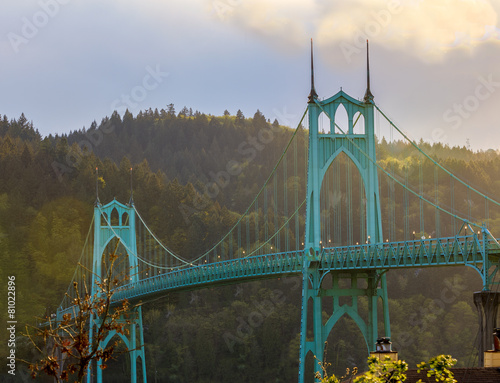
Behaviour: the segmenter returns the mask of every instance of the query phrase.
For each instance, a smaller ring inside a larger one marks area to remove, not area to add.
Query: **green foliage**
[[[368,358],[369,370],[362,375],[355,378],[353,383],[389,383],[404,382],[406,379],[406,372],[408,369],[408,364],[402,360],[393,361],[390,357],[386,356],[383,361],[382,359],[372,356]]]
[[[116,276],[115,265],[118,261],[117,244],[113,253],[103,258],[103,267],[107,270],[105,274],[96,280],[97,292],[92,295],[87,285],[79,286],[77,282],[73,282],[73,288],[75,293],[74,304],[76,308],[72,312],[66,313],[56,320],[50,319],[42,326],[26,326],[26,331],[23,335],[29,339],[33,346],[40,353],[40,359],[33,363],[27,362],[33,379],[44,374],[53,378],[55,382],[59,383],[70,379],[77,383],[83,382],[92,361],[101,362],[100,368],[105,369],[109,360],[115,357],[121,343],[121,339],[113,343],[103,344],[108,335],[115,333],[124,336],[129,334],[129,304],[126,300],[116,307],[111,308],[111,299],[113,295],[113,289],[122,282],[126,274]],[[124,348],[122,352],[127,353],[131,351]],[[93,326],[89,327],[88,323],[92,322]]]
[[[323,361],[318,361],[315,355],[314,357],[317,361],[317,363],[320,367],[321,371],[317,371],[315,374],[315,379],[322,383],[340,383],[348,379],[351,381],[358,371],[357,367],[354,367],[352,371],[348,368],[347,368],[344,376],[338,378],[333,374],[329,375],[327,370],[331,367],[331,363],[327,362],[327,347],[328,343],[325,341],[325,350],[324,354]]]
[[[450,355],[440,355],[430,359],[428,362],[423,362],[417,365],[418,369],[418,372],[425,371],[428,378],[433,377],[436,382],[455,383],[457,382],[453,374],[450,369],[454,365],[456,364],[457,360],[452,358]],[[421,379],[416,383],[424,383]]]
[[[389,383],[404,382],[407,377],[406,373],[408,369],[408,364],[402,360],[393,361],[388,355],[383,360],[371,355],[368,359],[368,364],[369,370],[361,375],[356,377],[352,380],[358,371],[355,367],[351,373],[348,369],[346,375],[338,379],[335,375],[328,375],[327,368],[331,365],[326,362],[318,362],[323,373],[316,372],[315,378],[322,383],[338,383],[347,381],[347,379],[356,383]],[[418,372],[425,371],[428,378],[435,378],[436,382],[454,383],[458,382],[454,378],[450,368],[457,363],[450,355],[440,355],[430,359],[428,362],[424,362],[417,364]],[[421,379],[417,383],[424,383]]]

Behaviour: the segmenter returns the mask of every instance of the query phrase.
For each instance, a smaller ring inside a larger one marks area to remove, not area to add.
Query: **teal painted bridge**
[[[71,284],[58,310],[58,319],[64,314],[75,314],[75,293],[72,284],[91,286],[92,295],[100,295],[98,284],[105,275],[104,255],[120,249],[120,273],[126,277],[114,291],[112,301],[115,305],[124,300],[143,304],[171,291],[191,290],[263,279],[298,275],[302,277],[302,315],[298,381],[304,383],[306,358],[323,359],[324,343],[340,318],[345,314],[355,321],[366,342],[367,351],[374,351],[377,338],[391,336],[386,275],[391,269],[462,266],[474,268],[481,277],[484,291],[491,291],[498,286],[496,278],[500,257],[500,245],[494,234],[500,231],[500,203],[458,177],[425,152],[389,119],[373,101],[368,72],[366,93],[363,100],[358,100],[341,91],[324,100],[319,100],[314,87],[314,76],[311,70],[311,87],[307,107],[282,154],[247,210],[232,219],[229,230],[211,247],[199,254],[179,255],[163,243],[144,221],[131,198],[127,205],[114,200],[105,205],[96,200],[92,226]],[[132,382],[147,381],[141,305],[136,305],[129,335],[118,334],[130,351]],[[395,145],[397,139],[407,143],[413,152],[396,161],[377,159],[377,132]],[[98,382],[103,381],[99,362],[88,370],[88,383],[94,375]],[[333,298],[333,312],[324,322],[324,301]],[[103,318],[93,316],[89,323],[91,337]],[[272,139],[276,127],[267,126],[258,136]],[[367,313],[358,311],[358,301],[362,298],[368,301]],[[341,288],[340,279],[351,279],[350,288]],[[352,305],[342,304],[339,297],[351,297]],[[323,284],[326,275],[332,275],[332,286]],[[115,334],[111,333],[101,344],[103,348]],[[442,193],[445,182],[450,185],[448,194]]]
[[[309,261],[309,267],[316,266],[320,272],[338,271],[352,272],[370,269],[387,270],[398,268],[412,268],[455,266],[469,266],[481,274],[485,287],[492,280],[497,269],[490,270],[491,266],[498,264],[500,257],[500,247],[497,240],[480,239],[478,234],[465,236],[385,243],[380,244],[331,248],[324,248],[319,261]],[[241,258],[191,267],[150,277],[119,287],[113,297],[114,301],[119,302],[126,299],[131,302],[148,300],[156,295],[161,295],[168,291],[190,290],[255,280],[259,278],[275,278],[302,274],[305,261],[309,258],[303,251],[293,251],[291,252],[279,253]]]

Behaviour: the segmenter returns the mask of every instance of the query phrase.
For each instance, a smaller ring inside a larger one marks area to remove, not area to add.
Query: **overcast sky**
[[[355,98],[362,98],[365,90],[365,39],[370,39],[371,86],[377,105],[413,138],[464,146],[468,139],[472,149],[500,149],[500,31],[498,24],[499,1],[474,0],[395,0],[209,0],[3,0],[0,10],[0,114],[15,119],[23,112],[42,135],[67,132],[89,126],[93,120],[99,121],[117,109],[122,115],[126,107],[135,115],[141,110],[174,104],[177,111],[186,106],[207,114],[221,115],[226,108],[233,115],[239,108],[249,118],[259,109],[268,118],[289,125],[295,125],[306,106],[309,89],[309,43],[311,36],[315,43],[316,89],[321,99],[331,96],[341,88]]]

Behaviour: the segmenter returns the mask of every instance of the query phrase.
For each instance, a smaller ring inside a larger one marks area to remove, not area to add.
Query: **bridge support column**
[[[142,309],[140,306],[134,308],[124,316],[120,317],[118,321],[126,325],[125,327],[128,331],[128,334],[125,333],[121,334],[115,331],[110,332],[105,339],[100,342],[100,347],[105,348],[114,336],[119,336],[125,344],[128,353],[130,357],[131,383],[137,383],[138,379],[137,372],[137,363],[139,358],[140,358],[142,369],[142,382],[147,383],[143,330],[142,319]],[[101,383],[103,382],[102,371],[102,362],[100,359],[96,364],[95,372],[96,382]],[[93,382],[90,365],[87,379],[87,383]],[[95,330],[100,324],[97,320],[96,322],[91,330]]]
[[[388,312],[388,305],[385,275],[373,270],[346,272],[338,272],[320,269],[320,262],[312,262],[303,272],[303,285],[300,352],[299,369],[299,383],[303,383],[306,379],[306,373],[305,369],[306,359],[309,353],[316,357],[314,364],[314,373],[318,372],[322,374],[321,369],[317,362],[323,362],[325,343],[334,326],[344,314],[351,317],[358,326],[365,339],[368,353],[375,350],[375,346],[378,335],[378,312],[379,298],[382,303],[384,322],[384,332],[386,337],[390,337],[390,332]],[[368,314],[363,318],[358,311],[358,299],[364,296],[368,303]],[[329,317],[325,316],[324,303],[330,298],[333,311]],[[331,277],[331,286],[324,286],[325,278],[329,273]]]
[[[497,327],[498,309],[500,301],[500,292],[484,291],[474,293],[474,303],[478,311],[479,329],[480,334],[478,343],[479,361],[480,367],[484,367],[484,352],[493,349],[493,330]]]
[[[115,270],[120,278],[124,278],[133,282],[139,281],[140,277],[137,254],[136,225],[135,227],[136,213],[132,201],[128,206],[114,200],[108,204],[103,206],[98,201],[94,208],[94,240],[91,295],[97,297],[101,292],[98,286],[97,282],[110,276],[102,266],[105,262],[104,254],[108,245],[113,238],[117,238],[128,252],[120,260],[125,266],[125,271]],[[99,343],[103,349],[116,334],[123,340],[131,359],[131,383],[137,382],[137,362],[140,357],[142,365],[142,382],[147,383],[142,320],[142,308],[138,306],[129,311],[126,316],[119,319],[128,325],[129,334],[119,334],[114,331],[109,333],[106,338]],[[90,321],[89,336],[91,340],[100,323],[98,318],[93,317]],[[98,363],[94,373],[98,383],[102,383],[102,376],[101,363]],[[87,383],[93,382],[91,373],[93,366],[89,366]]]
[[[305,364],[307,355],[311,353],[322,363],[324,344],[333,327],[344,314],[352,318],[360,329],[365,339],[368,351],[373,350],[378,336],[378,325],[377,310],[380,297],[383,305],[385,336],[390,336],[387,291],[384,273],[374,269],[345,272],[326,269],[323,264],[324,246],[334,232],[326,222],[324,210],[321,200],[327,198],[329,185],[324,180],[335,160],[339,155],[344,154],[352,161],[359,173],[362,197],[366,204],[364,221],[367,228],[357,242],[377,245],[383,243],[381,210],[376,160],[376,146],[373,96],[370,90],[369,71],[367,67],[367,88],[363,101],[356,100],[342,91],[327,99],[320,101],[314,88],[313,59],[311,50],[311,91],[308,98],[308,112],[309,134],[304,251],[302,312],[299,375],[299,383],[303,383],[305,378]],[[358,297],[367,299],[368,313],[363,319],[358,312]],[[332,299],[333,313],[327,318],[323,311],[324,299]],[[347,124],[338,117],[339,108],[347,113]],[[324,277],[331,274],[332,285],[323,285]],[[364,127],[354,128],[361,115],[363,117]],[[329,123],[320,130],[320,123],[324,115]],[[354,238],[348,238],[345,245],[354,246]],[[315,370],[321,372],[320,366],[315,362]],[[344,220],[341,225],[352,222]],[[338,241],[342,243],[343,239],[339,236]]]

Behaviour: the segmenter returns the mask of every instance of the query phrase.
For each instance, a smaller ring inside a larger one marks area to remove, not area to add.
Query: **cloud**
[[[308,37],[311,37],[311,20],[315,19],[316,6],[314,0],[291,1],[283,0],[276,0],[272,1],[262,0],[249,1],[245,0],[207,0],[207,7],[215,19],[241,29],[245,32],[259,36],[282,51],[288,51],[305,47]]]
[[[9,31],[22,35],[25,19],[32,21],[41,8],[39,0],[6,0],[0,19],[0,50],[5,60],[1,61],[0,88],[9,90],[0,96],[1,112],[13,118],[24,112],[44,134],[67,131],[80,128],[111,113],[113,101],[140,85],[147,66],[157,67],[172,75],[137,107],[144,108],[160,108],[171,102],[178,106],[186,105],[207,113],[221,113],[225,108],[234,113],[239,108],[248,116],[258,108],[267,116],[272,116],[274,108],[301,111],[309,91],[309,38],[315,38],[316,89],[321,96],[330,96],[341,87],[355,97],[362,97],[366,88],[365,67],[365,40],[369,37],[371,46],[371,86],[376,101],[404,128],[414,132],[416,137],[432,138],[432,128],[443,128],[448,143],[464,143],[467,137],[475,148],[489,147],[498,140],[497,108],[500,92],[494,91],[456,130],[442,117],[445,112],[474,94],[479,78],[492,78],[500,83],[500,70],[496,64],[500,52],[498,20],[500,2],[481,0],[335,0],[177,0],[163,1],[111,0],[105,3],[94,0],[60,0],[60,10],[15,54],[7,37]]]
[[[335,44],[340,50],[344,59],[349,62],[352,54],[361,48],[360,42],[369,39],[379,45],[398,50],[426,61],[440,60],[451,50],[474,47],[495,36],[487,33],[489,28],[497,23],[497,14],[489,2],[481,1],[463,0],[459,1],[447,0],[425,0],[414,2],[381,1],[361,1],[339,12],[331,12],[318,27],[318,35],[323,43]]]
[[[309,37],[314,37],[319,46],[328,47],[338,62],[350,63],[352,55],[364,50],[364,41],[368,39],[388,49],[399,50],[427,61],[440,60],[448,52],[456,49],[471,48],[491,39],[498,40],[497,12],[489,0],[360,0],[328,2],[310,0],[302,1],[270,1],[216,0],[208,2],[213,7],[215,15],[222,21],[231,23],[238,27],[261,36],[269,41],[303,49]]]

